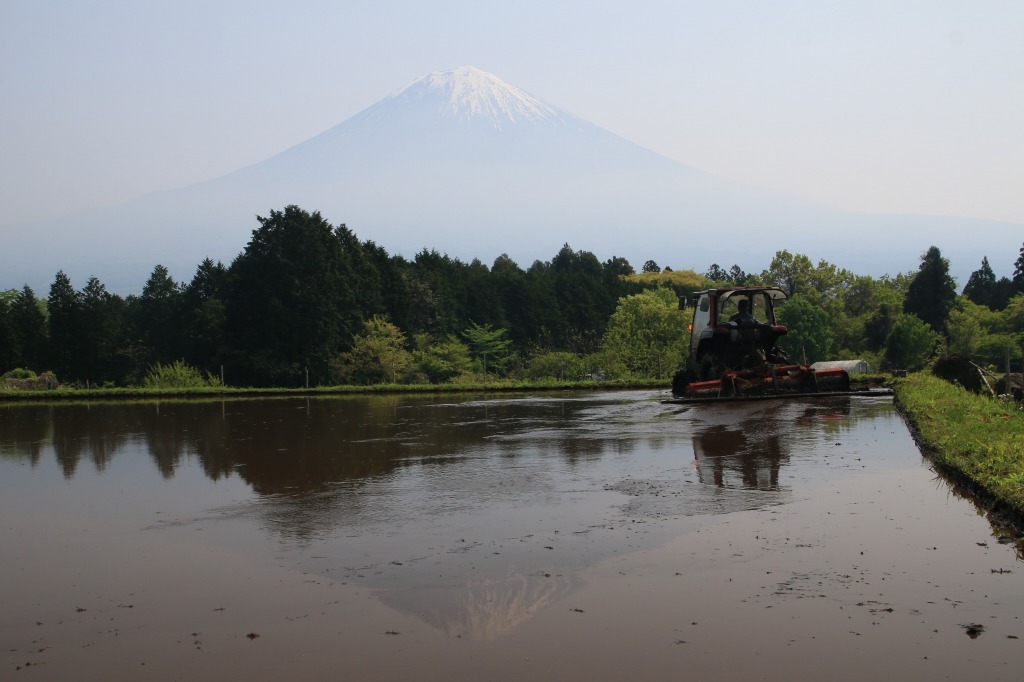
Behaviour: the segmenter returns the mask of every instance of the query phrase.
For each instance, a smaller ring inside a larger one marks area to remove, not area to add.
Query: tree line
[[[0,293],[0,373],[52,371],[65,384],[122,386],[161,381],[161,375],[191,371],[208,380],[239,386],[291,386],[354,383],[448,382],[469,376],[574,379],[590,376],[666,378],[683,360],[688,344],[689,311],[680,310],[679,299],[708,286],[767,284],[782,287],[792,296],[779,315],[792,331],[783,339],[791,356],[806,360],[864,358],[877,367],[906,367],[922,363],[939,349],[961,352],[997,364],[1009,348],[1017,358],[1024,339],[1024,246],[1011,278],[996,279],[986,258],[958,296],[947,262],[934,246],[923,255],[918,271],[877,278],[855,274],[821,260],[816,266],[807,256],[779,251],[766,271],[748,275],[736,264],[727,270],[714,263],[704,274],[662,267],[649,259],[637,273],[626,259],[614,257],[602,262],[592,253],[565,246],[549,261],[537,261],[525,269],[503,254],[488,266],[476,259],[467,263],[426,248],[411,259],[391,255],[373,241],[361,241],[344,224],[334,227],[319,214],[292,205],[261,218],[247,246],[229,265],[204,259],[188,282],[177,282],[158,264],[138,295],[118,296],[92,276],[79,291],[62,271],[57,273],[45,299],[26,287]]]

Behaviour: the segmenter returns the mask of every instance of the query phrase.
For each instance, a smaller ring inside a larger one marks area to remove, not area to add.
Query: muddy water
[[[1019,679],[1024,654],[1024,568],[975,510],[928,470],[887,397],[692,407],[664,405],[657,391],[501,397],[387,397],[0,408],[0,679],[37,679],[547,679]]]

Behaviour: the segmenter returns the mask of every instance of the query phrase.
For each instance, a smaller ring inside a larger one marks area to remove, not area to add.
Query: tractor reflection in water
[[[723,488],[738,488],[758,490],[779,490],[779,470],[790,458],[777,434],[750,436],[740,430],[723,426],[715,426],[693,435],[694,464],[699,482]]]

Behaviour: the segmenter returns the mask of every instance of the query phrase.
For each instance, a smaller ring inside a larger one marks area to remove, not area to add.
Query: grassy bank
[[[894,381],[896,400],[901,411],[915,429],[919,444],[942,471],[967,487],[990,506],[993,512],[1004,517],[1020,530],[1024,529],[1024,414],[1015,403],[976,395],[945,381],[926,374],[917,374]]]
[[[638,388],[668,389],[668,380],[631,379],[610,381],[514,381],[510,380],[476,381],[441,384],[401,384],[353,385],[301,388],[196,387],[179,389],[169,388],[159,389],[138,387],[93,389],[62,388],[48,391],[32,391],[16,390],[0,391],[0,402],[56,402],[96,400],[206,399],[264,397],[292,397],[371,394],[401,394],[490,393],[524,391],[607,390]]]

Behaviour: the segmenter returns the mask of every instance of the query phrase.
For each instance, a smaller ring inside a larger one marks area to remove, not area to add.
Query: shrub
[[[563,352],[547,352],[535,356],[529,360],[525,374],[527,378],[531,380],[550,379],[576,381],[585,378],[585,367],[582,359],[573,353]]]
[[[205,376],[197,369],[179,359],[170,364],[157,364],[150,367],[143,384],[146,388],[172,388],[176,389],[191,388],[214,387],[222,386],[220,380],[207,373]]]

